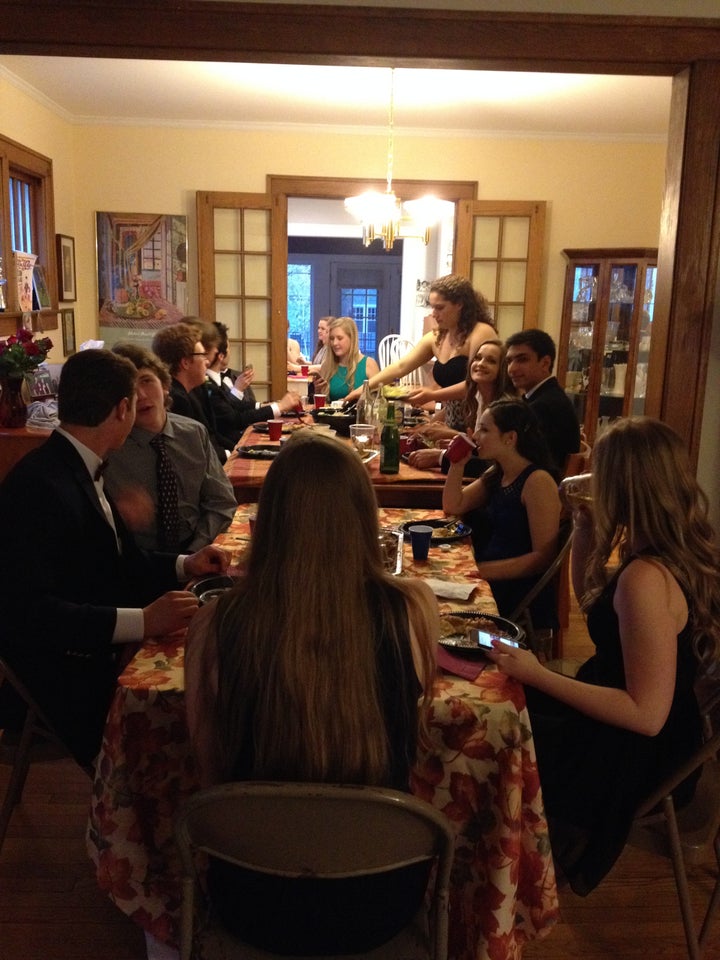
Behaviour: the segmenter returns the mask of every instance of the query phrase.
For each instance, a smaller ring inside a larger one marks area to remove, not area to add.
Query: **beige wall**
[[[187,214],[189,226],[189,310],[196,310],[195,232],[194,203],[196,189],[264,192],[266,173],[339,177],[385,176],[385,137],[340,133],[316,134],[154,127],[72,125],[0,79],[0,99],[3,103],[2,133],[53,158],[55,179],[56,231],[75,236],[77,268],[76,332],[79,342],[97,335],[94,214],[97,210]],[[579,140],[478,140],[407,136],[396,130],[394,176],[398,179],[477,180],[479,198],[547,200],[546,285],[542,309],[543,324],[553,336],[558,334],[564,269],[563,247],[657,246],[662,198],[665,145],[661,143],[614,142]]]

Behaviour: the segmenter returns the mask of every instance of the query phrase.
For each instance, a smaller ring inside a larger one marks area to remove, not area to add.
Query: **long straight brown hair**
[[[221,741],[217,746],[221,774],[229,778],[238,764],[240,744],[252,756],[251,776],[257,778],[374,783],[388,782],[389,747],[382,707],[376,648],[378,632],[372,613],[383,622],[382,640],[395,645],[395,663],[409,663],[397,650],[404,633],[406,607],[421,643],[425,687],[420,721],[427,711],[434,668],[434,644],[414,587],[391,578],[384,571],[378,537],[377,503],[367,471],[351,447],[306,430],[291,438],[272,464],[262,488],[246,577],[219,601],[213,623],[217,644],[219,680],[216,716]],[[399,700],[418,683],[413,673],[400,677]],[[417,730],[417,713],[413,702],[412,728]],[[369,595],[380,599],[373,610]],[[390,604],[393,593],[404,602]]]

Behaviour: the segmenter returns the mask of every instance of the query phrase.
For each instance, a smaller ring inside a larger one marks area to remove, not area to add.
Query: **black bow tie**
[[[94,482],[98,482],[101,478],[104,472],[108,465],[108,460],[103,460],[98,466],[94,474]]]

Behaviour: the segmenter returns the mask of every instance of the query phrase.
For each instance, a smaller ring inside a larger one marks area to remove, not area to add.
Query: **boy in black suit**
[[[67,359],[61,374],[58,398],[60,425],[42,446],[27,454],[8,475],[0,488],[0,527],[3,531],[0,565],[4,594],[0,649],[81,764],[89,764],[98,751],[108,708],[113,694],[125,644],[174,633],[185,628],[197,609],[197,599],[180,585],[193,577],[223,572],[227,565],[225,553],[211,545],[188,557],[141,552],[105,494],[101,470],[107,453],[122,446],[134,422],[136,369],[130,361],[107,350],[85,350]]]
[[[580,449],[580,427],[572,404],[556,378],[552,374],[556,353],[554,341],[545,331],[535,328],[528,328],[511,335],[506,341],[506,360],[508,373],[514,387],[522,393],[526,401],[530,403],[543,431],[557,468],[558,479],[564,475],[568,455]]]

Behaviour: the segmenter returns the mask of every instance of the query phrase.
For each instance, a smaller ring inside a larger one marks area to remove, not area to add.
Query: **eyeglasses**
[[[204,358],[208,355],[204,352],[193,352],[190,356],[197,357],[204,357]]]

